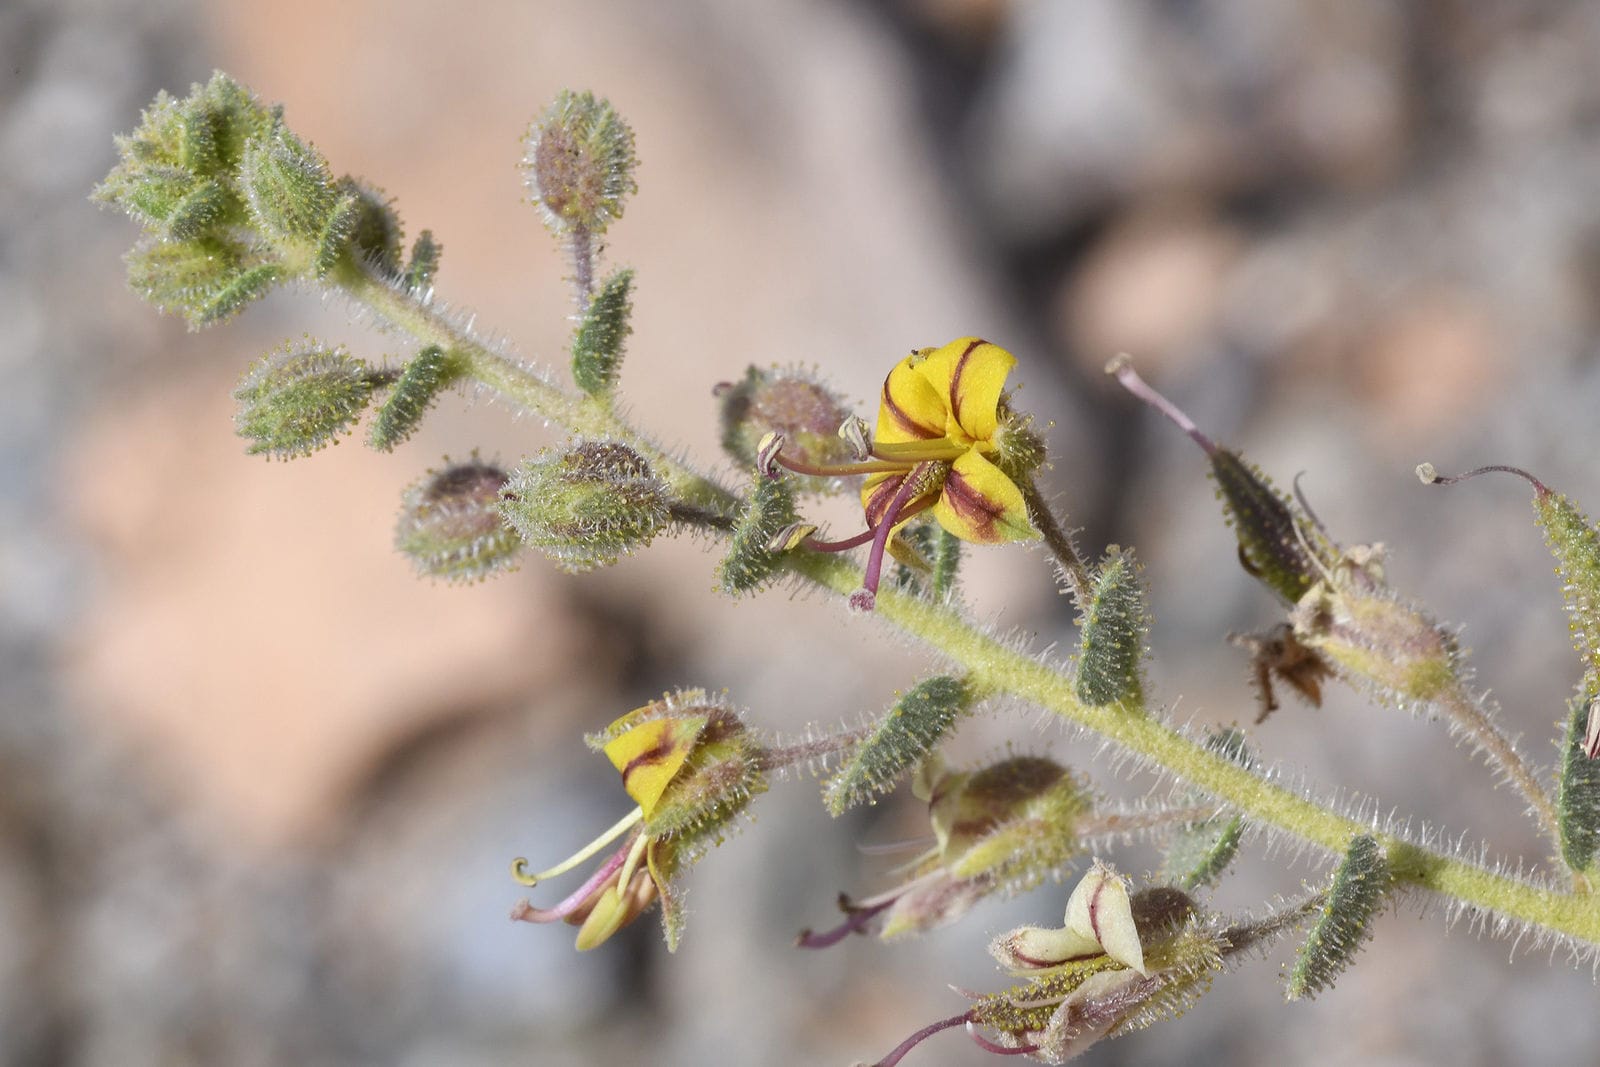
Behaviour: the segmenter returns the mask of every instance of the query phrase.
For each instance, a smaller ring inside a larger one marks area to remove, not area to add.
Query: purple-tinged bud
[[[522,163],[526,183],[545,215],[547,224],[557,234],[579,229],[597,235],[623,214],[626,198],[638,189],[632,175],[636,162],[634,134],[609,102],[590,93],[563,90],[545,112],[531,125],[525,137],[526,150]]]
[[[522,545],[517,532],[504,522],[499,510],[499,496],[507,478],[503,471],[474,457],[469,462],[448,465],[407,489],[395,531],[396,548],[411,560],[420,574],[457,582],[472,582],[514,567]]]
[[[828,388],[794,369],[750,367],[741,382],[720,384],[715,393],[720,398],[724,449],[741,464],[769,471],[778,449],[782,449],[786,458],[803,467],[840,464],[860,459],[867,447],[864,426],[843,401]],[[799,480],[800,488],[812,492],[834,492],[843,484],[839,478],[804,475]]]

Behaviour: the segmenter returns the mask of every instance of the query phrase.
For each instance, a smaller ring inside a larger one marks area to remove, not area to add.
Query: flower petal
[[[641,808],[646,819],[650,818],[661,797],[690,754],[697,738],[709,719],[704,716],[675,716],[647,720],[628,729],[605,745],[603,751],[622,775],[626,792]]]
[[[924,350],[927,355],[914,366],[945,401],[952,422],[947,431],[953,436],[957,427],[970,439],[981,442],[991,441],[998,425],[998,406],[1006,379],[1018,360],[1005,349],[976,337],[963,337],[933,350]]]
[[[1142,946],[1131,908],[1131,903],[1126,884],[1112,868],[1097,861],[1075,888],[1068,901],[1065,918],[1065,928],[1069,931],[1092,938],[1100,943],[1109,957],[1142,974],[1146,974]]]
[[[1093,936],[1068,928],[1044,928],[1033,926],[1023,926],[997,938],[989,947],[990,954],[1004,967],[1014,970],[1038,969],[1053,966],[1074,959],[1104,955],[1104,948]]]
[[[921,353],[914,353],[894,366],[885,381],[881,394],[875,442],[887,444],[935,440],[945,437],[948,419],[948,406],[944,395],[912,365]]]
[[[944,482],[933,514],[943,528],[962,540],[991,544],[1034,539],[1039,536],[1029,520],[1026,504],[1021,491],[1000,469],[976,451],[970,451],[954,462]]]

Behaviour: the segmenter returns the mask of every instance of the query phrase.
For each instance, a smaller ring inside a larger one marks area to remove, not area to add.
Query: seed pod
[[[1089,598],[1080,621],[1081,642],[1075,691],[1080,701],[1096,707],[1119,702],[1138,702],[1142,688],[1141,665],[1148,622],[1144,607],[1144,588],[1132,550],[1111,546],[1092,580]]]
[[[502,493],[500,512],[528,544],[538,548],[564,570],[582,572],[613,564],[620,557],[648,544],[669,522],[671,514],[667,488],[643,457],[626,444],[601,440],[580,441],[558,450],[546,449],[514,470]]]
[[[1371,937],[1370,922],[1391,885],[1391,873],[1385,856],[1373,836],[1361,835],[1353,838],[1327,892],[1327,896],[1319,915],[1291,970],[1286,989],[1287,999],[1292,1001],[1312,996],[1331,985],[1349,964],[1363,943]]]
[[[309,454],[331,442],[354,423],[369,400],[372,388],[367,367],[341,347],[328,349],[308,339],[269,354],[248,370],[233,394],[240,406],[235,418],[237,433],[251,441],[247,452],[287,459]]]
[[[1176,424],[1207,454],[1219,496],[1238,539],[1240,561],[1251,574],[1290,603],[1298,602],[1338,555],[1314,522],[1274,487],[1264,474],[1233,451],[1219,447],[1178,408],[1146,383],[1133,369],[1130,358],[1122,354],[1108,363],[1106,369],[1124,388]]]
[[[891,790],[911,767],[930,754],[972,704],[973,694],[960,678],[938,676],[922,681],[902,695],[825,784],[823,791],[826,808],[835,816],[862,802],[874,802],[876,797]]]
[[[545,215],[547,224],[557,234],[577,229],[599,234],[624,212],[626,198],[638,189],[632,175],[636,162],[633,132],[609,102],[590,93],[563,90],[525,135],[526,150],[522,163],[526,183]]]
[[[499,496],[506,479],[504,471],[475,457],[465,463],[448,464],[407,489],[395,530],[395,547],[411,560],[420,574],[453,582],[473,582],[514,567],[522,543],[515,530],[506,524],[499,511]]]

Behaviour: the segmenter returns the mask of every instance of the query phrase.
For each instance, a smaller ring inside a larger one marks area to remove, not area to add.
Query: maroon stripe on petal
[[[987,342],[980,339],[974,339],[968,345],[959,358],[952,372],[949,390],[950,394],[949,399],[952,415],[958,423],[962,420],[960,410],[961,400],[960,379],[974,350]]]
[[[886,379],[881,394],[881,407],[904,432],[922,440],[935,439],[943,436],[943,428],[931,429],[914,420],[898,406],[891,396],[888,379]]]
[[[882,521],[890,504],[911,472],[903,474],[892,474],[873,487],[870,497],[864,502],[864,511],[867,524],[870,528],[876,528]]]
[[[945,478],[942,493],[943,498],[949,507],[971,525],[987,543],[996,543],[1002,540],[996,533],[995,526],[1004,512],[1004,507],[990,500],[971,487],[954,469]]]

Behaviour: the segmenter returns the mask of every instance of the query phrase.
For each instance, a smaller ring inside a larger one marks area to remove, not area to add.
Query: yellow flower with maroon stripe
[[[733,711],[698,689],[668,695],[626,714],[587,741],[612,761],[635,808],[589,845],[564,862],[537,874],[529,874],[522,858],[513,863],[513,876],[530,887],[578,867],[620,838],[622,843],[577,890],[553,908],[537,908],[525,901],[513,909],[512,918],[537,923],[561,920],[580,926],[576,945],[581,951],[597,946],[660,899],[669,948],[675,948],[681,931],[682,910],[671,880],[706,848],[721,841],[733,819],[754,796],[765,790],[768,754]]]
[[[937,522],[952,535],[967,541],[989,544],[1036,539],[1023,491],[995,461],[1001,450],[1004,385],[1017,359],[1005,349],[976,337],[963,337],[944,345],[915,351],[895,366],[884,381],[875,436],[864,460],[853,464],[807,464],[782,455],[782,439],[768,440],[763,457],[798,473],[819,475],[866,474],[860,497],[869,529],[863,534],[837,542],[809,541],[811,548],[835,551],[872,543],[863,589],[852,596],[852,606],[869,610],[876,596],[884,551],[907,521],[930,509]]]

